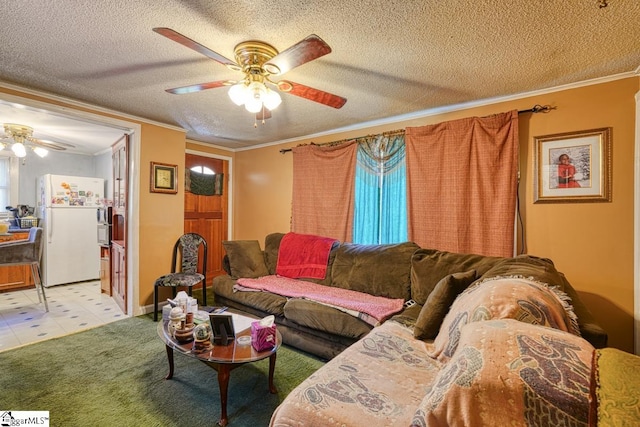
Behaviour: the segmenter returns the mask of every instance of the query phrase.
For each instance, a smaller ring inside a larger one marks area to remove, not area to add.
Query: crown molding
[[[562,85],[549,88],[500,97],[490,98],[447,106],[434,108],[378,120],[360,123],[356,125],[348,126],[314,134],[248,147],[232,149],[231,151],[245,151],[298,142],[298,141],[316,138],[379,126],[428,117],[436,115],[464,110],[537,96],[588,86],[610,82],[640,75],[640,65],[636,70],[629,72]]]

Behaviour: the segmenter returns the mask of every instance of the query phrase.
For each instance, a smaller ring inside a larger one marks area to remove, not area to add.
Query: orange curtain
[[[495,256],[514,256],[514,226],[517,192],[518,144],[518,115],[516,110],[483,118],[473,117],[420,127],[407,128],[405,135],[407,171],[409,239],[423,247],[463,253],[472,253]]]
[[[356,162],[357,144],[353,141],[336,146],[324,146],[310,145],[293,148],[293,186],[291,231],[302,234],[311,234],[334,238],[344,242],[350,242],[352,238],[352,232],[354,201],[354,181]]]

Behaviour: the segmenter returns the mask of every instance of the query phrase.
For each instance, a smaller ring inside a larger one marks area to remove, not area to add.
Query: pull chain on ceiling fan
[[[256,114],[256,120],[263,120],[271,117],[270,112],[280,105],[281,99],[278,91],[284,92],[338,109],[347,102],[345,98],[317,89],[287,80],[273,81],[270,76],[281,75],[299,66],[330,53],[332,49],[319,37],[313,34],[280,53],[272,46],[262,41],[252,40],[240,43],[234,48],[235,62],[169,28],[160,27],[152,29],[157,33],[208,57],[235,71],[241,71],[246,76],[240,81],[222,80],[169,89],[165,90],[172,94],[185,94],[215,88],[231,86],[228,93],[235,105],[244,105],[246,110]]]

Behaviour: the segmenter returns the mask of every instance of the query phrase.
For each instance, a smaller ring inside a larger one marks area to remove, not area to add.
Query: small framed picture
[[[235,339],[235,334],[232,315],[228,314],[209,314],[209,318],[212,329],[213,338],[214,342],[222,345],[226,345]]]
[[[164,163],[151,162],[151,173],[150,190],[151,192],[162,193],[175,194],[178,192],[177,181],[177,165],[166,164]]]
[[[611,165],[612,157],[611,128],[600,128],[589,130],[534,137],[534,203],[593,202],[611,202],[611,177],[612,169]]]

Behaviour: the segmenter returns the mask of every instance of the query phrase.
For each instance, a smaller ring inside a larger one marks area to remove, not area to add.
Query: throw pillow
[[[588,422],[590,371],[593,348],[585,339],[558,330],[508,319],[471,323],[461,328],[460,345],[450,361],[438,373],[414,415],[412,426],[436,426],[463,425],[467,427],[484,426],[534,426],[561,425],[586,427]]]
[[[455,273],[472,270],[476,270],[478,276],[481,276],[497,262],[504,258],[472,254],[466,254],[456,253],[432,249],[420,249],[413,254],[411,261],[411,298],[419,304],[424,305],[428,297],[440,280],[449,275]]]
[[[235,278],[255,278],[265,276],[269,274],[265,262],[264,257],[259,244],[258,240],[235,240],[233,241],[224,241],[222,242],[229,260],[231,276]]]
[[[522,322],[541,325],[579,335],[576,317],[563,292],[550,288],[547,284],[515,276],[514,277],[496,278],[476,282],[457,297],[446,316],[435,339],[431,356],[443,362],[451,358],[459,344],[461,328],[468,323],[484,321],[494,319],[514,319]]]
[[[437,335],[443,320],[457,296],[467,288],[476,278],[476,270],[451,274],[440,280],[428,297],[418,316],[414,329],[414,337],[421,340],[435,338]]]
[[[640,426],[640,356],[624,352],[615,348],[606,348],[594,351],[593,367],[591,375],[591,387],[590,394],[592,398],[592,405],[591,420],[594,426],[604,427],[625,426]]]
[[[265,245],[264,256],[266,265],[268,269],[270,275],[274,275],[276,273],[276,269],[278,257],[279,248],[281,241],[285,234],[277,232],[278,233],[271,233],[265,237]]]

